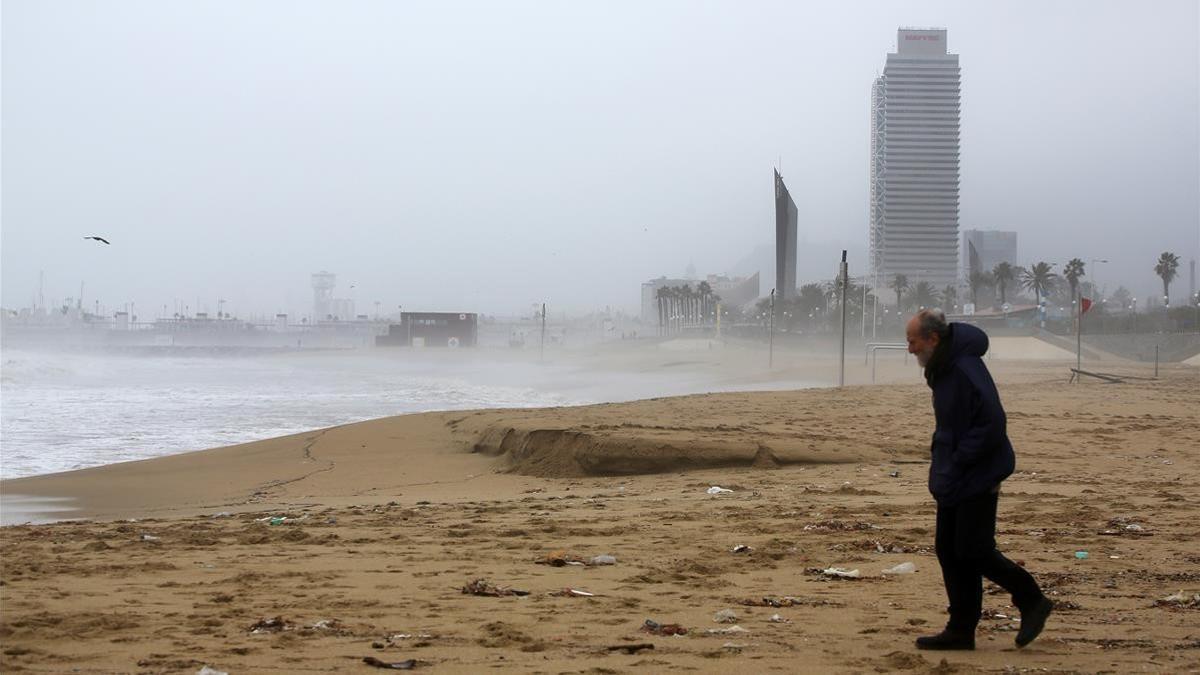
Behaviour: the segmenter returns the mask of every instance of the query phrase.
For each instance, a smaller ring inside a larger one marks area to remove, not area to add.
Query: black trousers
[[[1012,596],[1014,605],[1022,611],[1031,606],[1042,596],[1041,591],[1033,577],[998,551],[995,542],[996,516],[999,492],[985,494],[965,500],[952,507],[937,506],[935,547],[950,605],[950,617],[947,628],[956,631],[973,632],[979,621],[982,608],[982,578],[985,577],[1007,590]]]

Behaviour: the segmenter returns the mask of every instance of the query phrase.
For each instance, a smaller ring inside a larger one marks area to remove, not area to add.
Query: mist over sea
[[[138,356],[91,352],[58,352],[4,349],[0,354],[0,478],[9,479],[230,445],[392,415],[438,410],[575,405],[760,386],[716,386],[711,378],[685,372],[636,373],[549,358],[541,365],[534,356],[489,350],[446,352],[302,352],[247,356]]]

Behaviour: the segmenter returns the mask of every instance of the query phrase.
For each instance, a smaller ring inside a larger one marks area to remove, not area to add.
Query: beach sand
[[[250,444],[1,483],[9,504],[67,503],[81,521],[0,528],[0,670],[7,672],[196,672],[206,665],[227,672],[371,671],[364,656],[440,672],[516,671],[604,673],[685,669],[701,672],[1061,672],[1200,671],[1200,522],[1200,380],[1194,367],[1164,366],[1161,380],[1067,385],[1065,363],[995,367],[1019,469],[1004,485],[997,533],[1001,549],[1032,571],[1058,606],[1041,639],[1022,651],[1013,647],[1017,614],[1005,594],[989,587],[976,652],[919,653],[912,639],[942,627],[946,603],[932,546],[934,507],[925,485],[931,418],[928,390],[906,371],[907,384],[775,392],[713,394],[574,408],[434,413],[375,420]],[[465,594],[463,587],[479,579],[529,595],[492,597]],[[615,565],[546,565],[540,558],[586,559],[615,555]],[[641,630],[647,620],[686,627],[687,635],[666,637]],[[835,578],[820,572],[831,567],[859,570],[859,578]],[[882,569],[914,562],[913,574],[882,575]],[[713,621],[726,608],[735,614],[732,624]]]

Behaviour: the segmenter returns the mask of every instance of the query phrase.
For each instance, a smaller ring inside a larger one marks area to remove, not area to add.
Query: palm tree
[[[911,294],[914,304],[919,308],[926,308],[938,305],[938,294],[933,284],[927,281],[921,281],[916,284]]]
[[[1067,281],[1070,287],[1070,296],[1073,303],[1077,300],[1076,295],[1079,283],[1079,279],[1085,275],[1085,264],[1080,258],[1074,258],[1067,262],[1064,268],[1063,276]]]
[[[667,307],[671,291],[670,287],[664,286],[660,286],[655,293],[658,307],[659,321],[659,331],[661,335],[666,325],[666,317],[668,316]]]
[[[1006,288],[1008,283],[1014,281],[1017,272],[1009,262],[1000,262],[994,268],[992,272],[992,276],[999,290],[1002,305],[1007,304],[1006,295]]]
[[[1169,284],[1173,281],[1176,276],[1179,263],[1179,258],[1176,254],[1169,252],[1163,252],[1160,256],[1157,263],[1154,268],[1155,273],[1162,278],[1164,290],[1164,305],[1169,308]]]
[[[977,294],[980,288],[991,286],[991,276],[986,272],[974,271],[969,274],[968,282],[970,287],[972,304],[978,304]]]
[[[706,281],[701,281],[697,287],[698,296],[700,301],[700,313],[702,321],[706,321],[709,316],[709,307],[713,292],[710,284]]]
[[[895,290],[897,302],[896,305],[898,313],[902,311],[902,293],[909,288],[909,284],[907,278],[904,274],[897,274],[890,283],[890,287]]]
[[[812,314],[819,314],[825,305],[825,294],[820,284],[816,283],[810,283],[801,286],[797,300],[798,308],[798,313],[806,317]]]
[[[951,307],[955,306],[957,302],[957,289],[955,285],[951,284],[946,286],[941,293],[945,305]]]
[[[1052,270],[1052,265],[1045,262],[1038,262],[1030,268],[1021,271],[1021,284],[1023,288],[1034,291],[1037,304],[1041,304],[1046,293],[1058,277]]]

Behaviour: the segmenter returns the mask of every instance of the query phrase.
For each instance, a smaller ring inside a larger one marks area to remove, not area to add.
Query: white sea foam
[[[0,359],[0,478],[17,478],[235,444],[392,415],[437,410],[574,405],[713,391],[812,386],[802,382],[718,383],[710,373],[674,368],[639,373],[560,362],[539,364],[519,355],[481,350],[446,352],[379,351],[351,353],[317,352],[245,357],[116,356],[97,352],[53,353],[4,349]]]

